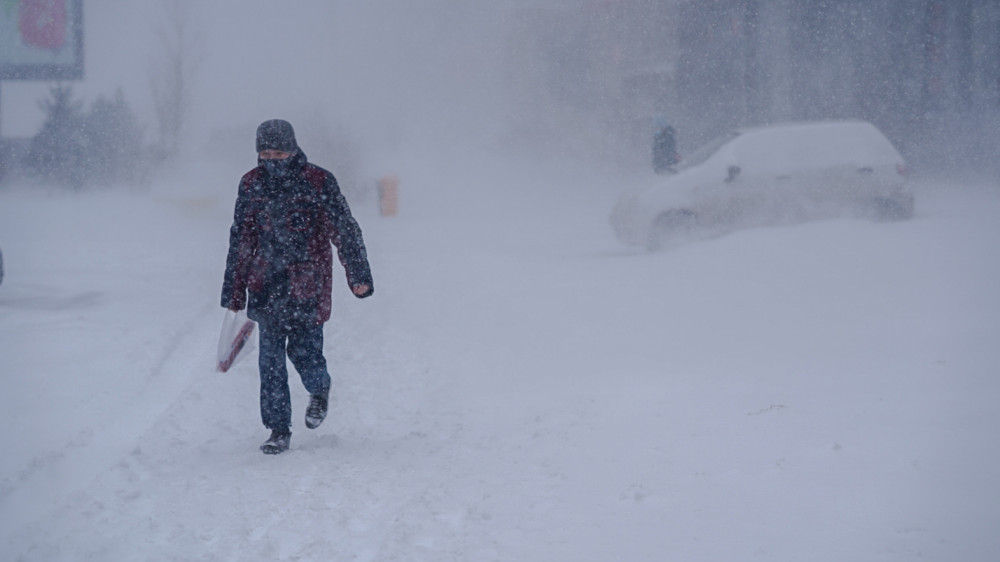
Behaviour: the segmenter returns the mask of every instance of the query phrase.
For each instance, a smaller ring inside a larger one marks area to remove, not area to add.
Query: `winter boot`
[[[272,430],[272,433],[269,439],[264,443],[260,447],[263,453],[268,454],[278,454],[285,451],[289,448],[291,432],[286,429],[282,430]]]
[[[315,429],[322,423],[326,416],[328,408],[328,392],[321,395],[317,394],[311,395],[309,404],[306,410],[305,419],[306,428]]]

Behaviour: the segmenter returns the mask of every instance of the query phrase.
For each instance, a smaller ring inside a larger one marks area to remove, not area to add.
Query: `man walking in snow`
[[[260,408],[263,424],[273,432],[260,450],[273,455],[288,450],[291,433],[291,404],[285,356],[286,352],[311,397],[304,420],[309,429],[317,428],[326,416],[331,381],[323,353],[323,324],[331,317],[332,243],[345,270],[351,292],[360,299],[372,295],[374,287],[362,234],[332,173],[310,163],[297,144],[292,126],[287,121],[274,119],[262,123],[255,134],[259,165],[242,177],[236,202],[221,300],[222,307],[237,311],[247,307],[248,316],[259,323]]]

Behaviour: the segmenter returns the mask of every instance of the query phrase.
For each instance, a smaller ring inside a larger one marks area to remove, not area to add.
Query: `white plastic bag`
[[[245,310],[237,312],[227,310],[224,318],[219,340],[217,358],[219,371],[226,372],[234,365],[251,353],[256,346],[254,335],[256,328],[256,323],[248,319]]]

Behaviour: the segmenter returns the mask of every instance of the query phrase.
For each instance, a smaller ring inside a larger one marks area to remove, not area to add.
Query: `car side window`
[[[691,155],[683,159],[675,168],[678,171],[704,163],[722,147],[740,134],[734,131],[718,137],[695,150]]]

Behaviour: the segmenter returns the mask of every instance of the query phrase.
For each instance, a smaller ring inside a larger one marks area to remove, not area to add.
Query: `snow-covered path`
[[[1000,362],[1000,191],[995,187],[919,185],[917,220],[899,224],[844,220],[740,232],[651,256],[617,246],[604,219],[618,187],[579,171],[494,169],[483,172],[404,176],[401,216],[378,218],[371,201],[355,204],[376,275],[376,297],[359,301],[335,286],[335,318],[326,331],[334,394],[330,418],[313,432],[300,422],[307,396],[293,373],[293,450],[276,457],[261,455],[255,366],[248,360],[225,375],[212,369],[221,310],[217,305],[232,196],[225,187],[196,198],[159,186],[150,193],[111,191],[75,195],[15,189],[0,193],[0,240],[8,275],[0,289],[0,424],[8,429],[0,439],[0,530],[5,560],[688,560],[1000,560],[1000,453],[997,366]]]

